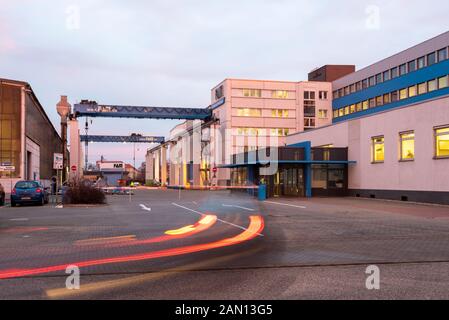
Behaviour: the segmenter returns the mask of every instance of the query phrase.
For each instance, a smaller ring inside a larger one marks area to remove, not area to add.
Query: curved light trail
[[[68,266],[75,265],[81,268],[84,267],[102,265],[116,263],[121,263],[154,259],[159,258],[175,256],[204,251],[235,245],[253,239],[264,230],[264,219],[260,216],[250,216],[250,223],[247,229],[236,236],[220,240],[214,242],[170,249],[126,256],[84,261],[33,269],[23,269],[5,270],[0,272],[0,279],[4,279],[28,276],[32,275],[41,274],[65,270]]]

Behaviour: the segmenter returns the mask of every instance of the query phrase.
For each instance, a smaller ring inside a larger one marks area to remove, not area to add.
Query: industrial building
[[[4,170],[6,167],[8,171],[0,171],[0,181],[7,191],[19,180],[27,179],[34,180],[40,180],[44,185],[48,185],[52,177],[57,175],[53,167],[53,153],[62,153],[63,144],[61,138],[46,114],[43,108],[29,84],[25,82],[5,79],[0,79],[0,164]]]

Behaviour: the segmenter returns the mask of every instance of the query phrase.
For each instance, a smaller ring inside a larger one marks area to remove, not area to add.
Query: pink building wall
[[[434,100],[344,122],[307,132],[287,136],[287,144],[293,144],[303,141],[311,141],[313,146],[332,144],[336,147],[349,147],[349,153],[348,158],[358,163],[349,167],[349,189],[380,190],[436,191],[449,192],[449,159],[434,159],[435,150],[434,133],[434,127],[449,125],[449,97]],[[408,162],[399,162],[399,132],[414,130],[415,134],[415,160]],[[381,163],[371,163],[371,138],[382,134],[385,138],[385,161]]]

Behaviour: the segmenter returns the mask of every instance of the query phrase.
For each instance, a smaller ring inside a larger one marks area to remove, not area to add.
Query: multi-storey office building
[[[211,185],[229,185],[231,180],[242,180],[241,173],[235,171],[235,176],[231,177],[231,170],[219,167],[224,164],[230,164],[232,155],[269,146],[283,146],[286,142],[286,135],[316,128],[330,124],[332,119],[331,90],[331,82],[300,82],[226,79],[211,90],[211,101],[213,106],[220,101],[225,101],[213,109],[213,116],[217,121],[205,127],[190,121],[181,124],[172,130],[170,141],[170,166],[169,185],[178,185],[204,186]],[[162,147],[151,150],[146,158],[152,160],[147,163],[147,173],[151,176],[160,178],[166,166],[160,160],[165,152]],[[198,127],[200,127],[198,151],[196,151],[193,138]]]
[[[13,172],[0,171],[0,181],[7,189],[17,181],[22,179],[41,180],[44,182],[48,181],[57,173],[53,168],[53,153],[62,153],[62,140],[53,126],[29,84],[25,82],[4,79],[0,79],[0,163],[15,168]]]
[[[333,82],[333,124],[323,128],[287,136],[287,144],[292,145],[309,141],[313,147],[323,146],[348,147],[348,158],[357,162],[349,166],[348,175],[348,195],[449,204],[449,76],[449,62],[448,58],[449,32],[443,34],[337,80]],[[312,174],[317,177],[322,173],[322,168],[316,165]],[[317,178],[313,183],[315,187],[321,187]],[[320,188],[329,188],[326,184]]]

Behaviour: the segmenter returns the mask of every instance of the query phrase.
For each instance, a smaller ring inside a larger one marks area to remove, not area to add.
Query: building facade
[[[326,146],[348,148],[348,158],[356,162],[348,168],[348,194],[354,196],[449,204],[449,62],[448,58],[449,32],[429,40],[333,82],[333,124],[323,128],[291,135],[287,139],[288,145],[309,141],[313,147]]]
[[[45,185],[49,183],[51,178],[57,174],[53,167],[53,157],[54,153],[62,153],[63,144],[59,135],[49,119],[29,84],[25,82],[4,79],[0,79],[0,164],[11,166],[15,168],[13,172],[0,171],[0,182],[5,186],[14,185],[16,181],[25,179],[34,180],[41,180]]]

